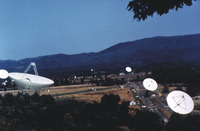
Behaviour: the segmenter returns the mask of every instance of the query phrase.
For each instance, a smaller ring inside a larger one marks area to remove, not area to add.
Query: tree
[[[173,113],[170,118],[169,121],[166,126],[166,129],[170,131],[175,130],[173,131],[180,130],[178,131],[188,130],[195,131],[200,130],[200,115],[190,115],[192,114],[186,115],[182,115],[175,113]]]
[[[177,90],[183,91],[183,89],[181,85],[178,85]]]
[[[121,113],[128,113],[129,109],[129,102],[127,101],[123,101],[121,105],[120,104],[120,109]]]
[[[39,102],[40,98],[38,97],[40,97],[38,93],[35,92],[31,97],[31,101],[38,102]]]
[[[64,130],[74,130],[75,126],[74,120],[73,116],[69,113],[65,113],[65,115],[63,117],[63,121],[62,121],[64,126],[63,129]]]
[[[147,90],[146,90],[144,94],[144,97],[150,97],[152,93],[151,91]]]
[[[25,104],[25,100],[23,94],[18,92],[17,97],[16,95],[16,100],[19,105],[24,105]]]
[[[162,93],[169,93],[169,88],[167,84],[165,84],[163,89]]]
[[[106,109],[110,111],[114,111],[112,112],[117,111],[118,111],[119,107],[119,104],[118,104],[120,100],[120,96],[118,95],[110,94],[108,95],[104,95],[101,99],[101,103],[105,108]]]
[[[15,99],[13,95],[9,93],[8,93],[4,95],[2,103],[3,105],[10,106],[14,104],[15,103]]]
[[[40,102],[41,106],[51,106],[55,105],[55,98],[54,100],[53,96],[49,95],[42,95],[40,99],[41,99]]]
[[[24,95],[25,103],[27,105],[31,104],[30,103],[31,96],[27,93]]]
[[[121,100],[120,99],[119,95],[110,94],[108,95],[104,95],[101,99],[101,103],[107,106],[115,106],[119,104],[117,103]]]
[[[127,8],[128,10],[133,12],[134,14],[133,18],[138,20],[140,20],[138,21],[147,19],[147,17],[151,16],[155,13],[159,14],[160,16],[164,14],[166,14],[171,10],[175,9],[176,11],[180,8],[183,8],[183,6],[190,6],[192,5],[192,1],[197,1],[195,0],[131,0],[128,5]]]
[[[136,115],[134,116],[134,120],[133,122],[135,127],[134,127],[136,131],[138,130],[142,131],[146,131],[150,130],[159,131],[164,130],[161,128],[163,128],[161,123],[160,121],[160,117],[158,116],[159,115],[153,112],[143,111],[137,111]]]

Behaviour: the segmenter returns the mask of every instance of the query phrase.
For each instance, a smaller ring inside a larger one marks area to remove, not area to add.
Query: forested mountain
[[[53,71],[72,70],[76,71],[77,70],[87,70],[90,68],[102,68],[116,69],[127,66],[130,66],[134,68],[152,69],[157,68],[161,68],[158,66],[165,64],[166,66],[170,66],[186,64],[191,64],[200,65],[200,34],[196,34],[192,35],[177,36],[165,37],[159,37],[147,38],[129,42],[120,43],[99,52],[76,54],[72,55],[62,54],[43,56],[32,58],[28,58],[16,61],[8,60],[0,60],[1,68],[6,69],[9,71],[24,71],[26,67],[31,63],[29,62],[35,62],[37,66],[38,70],[49,70]]]

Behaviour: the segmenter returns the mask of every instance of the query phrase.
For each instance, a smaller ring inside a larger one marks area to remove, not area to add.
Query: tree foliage
[[[128,5],[127,8],[128,10],[133,12],[134,14],[133,18],[139,20],[144,20],[148,18],[146,17],[153,16],[154,13],[156,13],[161,16],[161,15],[166,14],[170,11],[168,10],[174,10],[175,8],[176,12],[179,8],[183,8],[183,6],[191,6],[193,1],[197,1],[195,0],[131,0]]]
[[[38,103],[33,103],[25,104],[23,98],[29,100],[34,97],[38,99],[38,95],[36,94],[29,96],[28,94],[24,94],[18,93],[17,97],[11,94],[6,94],[2,96],[4,104],[0,105],[0,130],[40,130],[38,131],[48,130],[49,131],[54,130],[85,131],[108,131],[123,131],[121,130],[141,131],[145,130],[146,131],[158,131],[189,130],[200,130],[200,115],[183,115],[185,116],[173,113],[168,122],[165,126],[161,121],[160,116],[155,113],[146,111],[136,111],[136,114],[129,114],[129,102],[122,102],[122,104],[119,104],[120,99],[119,95],[110,94],[102,96],[101,103],[93,102],[95,103],[88,103],[86,102],[73,100],[55,101],[53,97],[48,95],[39,96],[39,100]],[[18,106],[21,102],[23,106]],[[46,107],[42,106],[47,103]]]
[[[136,116],[135,114],[134,119],[135,129],[138,130],[146,131],[149,130],[159,131],[163,130],[161,124],[159,123],[161,123],[159,119],[161,118],[158,116],[159,115],[153,112],[143,111],[137,111]]]
[[[54,100],[53,96],[49,95],[42,95],[40,99],[40,102],[41,106],[51,106],[55,105],[55,98]]]
[[[120,100],[120,99],[119,95],[110,94],[108,95],[104,95],[101,100],[101,103],[106,106],[114,107],[118,105],[118,103]]]
[[[186,130],[184,131],[188,130],[186,131],[190,130],[193,131],[197,130],[196,131],[200,129],[200,115],[190,115],[192,114],[186,115],[182,115],[175,113],[173,113],[170,118],[169,121],[166,126],[166,129],[170,131],[177,131],[177,130],[181,131]]]

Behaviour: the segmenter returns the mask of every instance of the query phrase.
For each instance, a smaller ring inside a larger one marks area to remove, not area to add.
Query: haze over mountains
[[[60,54],[44,56],[33,58],[29,58],[16,61],[8,60],[0,60],[0,64],[2,69],[6,69],[9,71],[19,71],[23,72],[30,62],[35,62],[37,66],[38,70],[47,70],[56,71],[61,70],[59,71],[66,70],[64,71],[71,70],[87,70],[90,68],[96,68],[103,69],[107,68],[112,69],[118,69],[126,66],[130,66],[136,68],[159,68],[160,65],[167,64],[171,66],[176,65],[187,64],[191,64],[200,65],[200,34],[195,34],[191,35],[178,36],[164,37],[159,37],[147,38],[130,42],[126,42],[117,44],[111,47],[99,52],[93,53],[85,53],[72,55]]]

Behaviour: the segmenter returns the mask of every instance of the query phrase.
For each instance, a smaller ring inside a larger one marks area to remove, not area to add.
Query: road
[[[167,106],[169,105],[167,105],[161,101],[161,97],[157,95],[153,96],[155,97],[149,96],[151,97],[145,97],[145,95],[146,89],[144,89],[141,83],[131,83],[132,87],[131,85],[130,91],[131,90],[133,95],[136,99],[140,101],[140,106],[144,109],[146,108],[148,111],[157,113],[161,118],[161,119],[165,120],[163,119],[169,119],[172,113],[172,110]],[[154,92],[150,92],[151,95]]]

